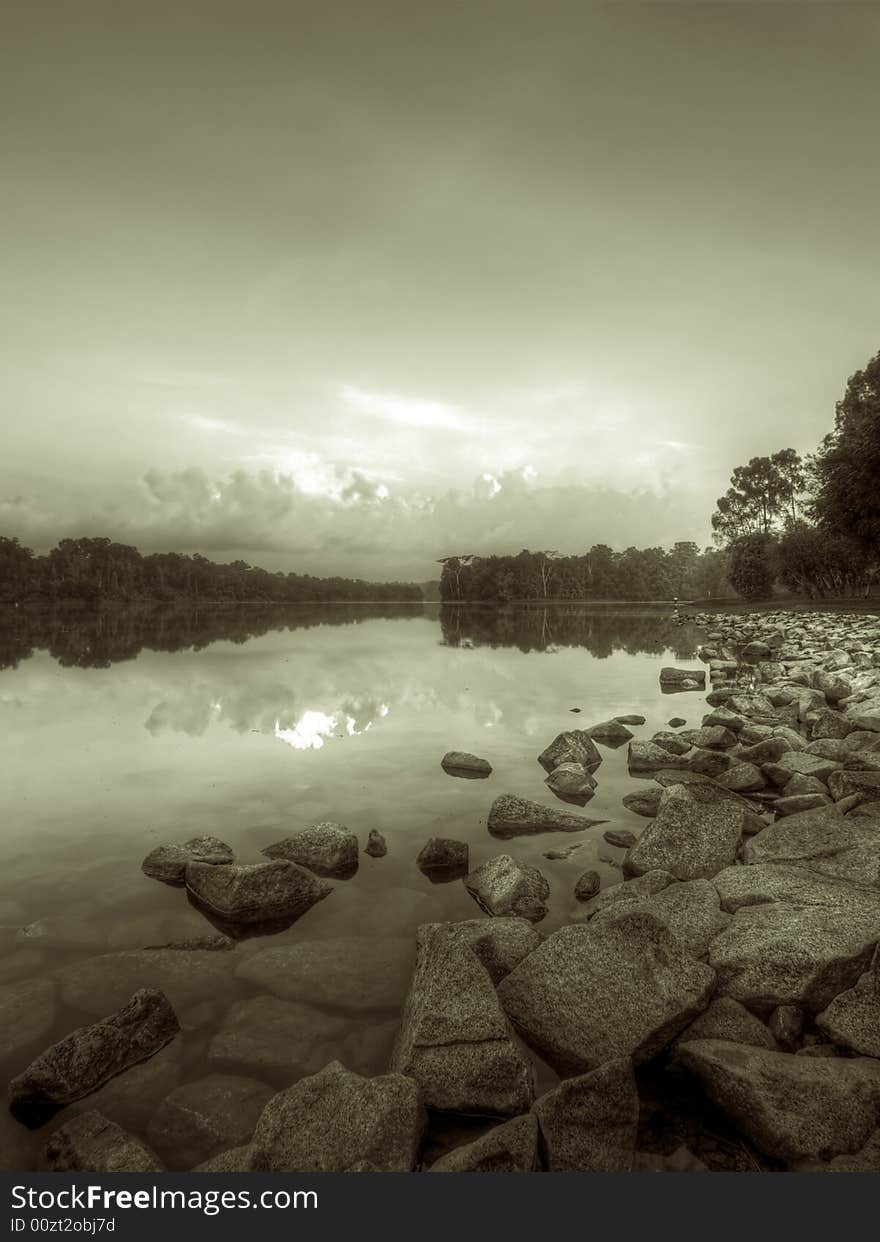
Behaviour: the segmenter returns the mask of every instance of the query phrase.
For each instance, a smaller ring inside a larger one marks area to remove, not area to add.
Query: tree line
[[[524,550],[515,555],[459,555],[441,559],[440,598],[447,602],[497,602],[537,600],[611,599],[641,601],[724,597],[732,593],[727,580],[727,553],[722,549],[700,549],[696,543],[681,541],[668,551],[660,547],[641,549],[631,547],[619,553],[602,543],[579,555],[563,555],[551,550],[534,551]]]
[[[51,604],[68,600],[93,605],[106,601],[172,601],[183,599],[206,602],[239,602],[422,601],[422,588],[414,583],[387,582],[381,583],[338,577],[323,578],[291,573],[271,572],[239,560],[227,564],[214,562],[199,554],[188,555],[172,552],[142,555],[137,548],[104,538],[63,539],[47,555],[38,555],[14,538],[0,536],[0,603],[37,602]]]
[[[813,599],[869,593],[880,572],[880,352],[849,379],[843,398],[837,403],[834,426],[814,453],[803,459],[790,447],[767,457],[755,457],[732,472],[730,489],[718,500],[712,523],[716,544],[727,554],[729,579],[735,590],[749,601],[770,597],[777,582],[789,590]]]

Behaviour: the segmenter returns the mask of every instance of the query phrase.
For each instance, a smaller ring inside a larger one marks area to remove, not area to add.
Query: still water
[[[290,928],[270,938],[249,939],[215,958],[224,986],[174,998],[184,1029],[176,1082],[195,1080],[222,1067],[282,1085],[338,1056],[354,1069],[373,1074],[386,1068],[399,1004],[405,992],[415,928],[422,922],[476,917],[482,913],[459,881],[435,885],[416,868],[416,855],[431,835],[468,841],[471,869],[502,851],[541,868],[551,884],[550,912],[540,927],[545,932],[580,916],[571,892],[582,870],[596,868],[605,884],[619,881],[622,852],[601,840],[604,829],[645,826],[620,803],[634,783],[626,773],[626,750],[603,747],[596,794],[583,813],[609,823],[584,831],[582,847],[566,860],[547,861],[543,851],[577,839],[566,833],[495,841],[485,829],[489,805],[500,792],[555,803],[536,757],[558,732],[634,712],[648,719],[635,736],[649,736],[676,713],[696,725],[705,707],[703,694],[660,695],[659,667],[693,659],[699,634],[664,611],[593,611],[585,606],[482,608],[343,605],[280,610],[249,608],[6,619],[0,641],[0,984],[49,976],[64,980],[95,956],[215,933],[182,891],[144,877],[139,863],[155,845],[210,833],[234,846],[239,862],[261,861],[260,848],[318,820],[336,820],[356,831],[363,847],[372,828],[385,834],[389,854],[377,860],[362,854],[358,871]],[[219,1064],[211,1045],[233,1002],[258,996],[268,985],[232,975],[242,961],[271,945],[327,941],[315,964],[314,1025],[296,1068]],[[116,1006],[114,989],[76,975],[77,986],[63,988],[53,1027],[39,1047]],[[37,1167],[46,1132],[30,1135],[4,1114],[0,1136],[0,1167]],[[439,759],[451,749],[471,751],[490,760],[494,773],[484,781],[445,775]],[[32,1053],[3,1066],[7,1077],[24,1067]],[[158,1100],[141,1103],[143,1119]]]

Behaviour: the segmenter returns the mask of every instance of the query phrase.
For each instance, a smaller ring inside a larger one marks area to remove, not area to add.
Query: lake
[[[224,1068],[280,1086],[336,1057],[363,1073],[384,1071],[409,973],[415,929],[421,922],[475,918],[482,913],[460,881],[433,884],[415,864],[429,836],[456,837],[469,843],[471,869],[500,852],[541,868],[552,888],[544,932],[580,917],[573,884],[586,868],[599,870],[603,884],[618,882],[623,851],[603,842],[605,829],[644,826],[620,801],[636,784],[626,773],[626,749],[603,748],[596,795],[582,813],[609,823],[584,831],[582,847],[565,860],[547,860],[543,851],[582,838],[560,833],[496,841],[486,831],[487,810],[498,793],[512,793],[576,812],[549,792],[536,757],[557,733],[633,712],[647,717],[635,735],[649,737],[674,714],[697,725],[704,710],[704,694],[661,695],[657,674],[663,664],[693,661],[700,634],[665,611],[599,609],[581,605],[462,608],[428,605],[251,607],[7,617],[0,643],[0,744],[4,777],[0,787],[0,984],[51,976],[66,981],[50,1030],[5,1067],[9,1076],[62,1034],[115,1008],[117,995],[152,981],[97,974],[81,965],[97,956],[216,933],[183,892],[143,876],[140,861],[156,846],[208,833],[229,842],[241,862],[261,861],[260,848],[316,821],[335,820],[357,832],[362,848],[372,828],[385,834],[387,857],[361,857],[358,871],[288,929],[270,937],[244,939],[231,952],[211,954],[213,984],[183,982],[173,999],[184,1029],[181,1055],[165,1076],[144,1076],[141,1099],[118,1105],[131,1125],[144,1120],[171,1086]],[[321,941],[314,995],[300,995],[300,1025],[278,1062],[265,1050],[228,1065],[210,1049],[233,1004],[266,995],[266,985],[233,974],[241,962],[271,945]],[[4,1114],[0,1139],[2,1168],[37,1167],[46,1132],[29,1133]],[[484,756],[494,769],[487,780],[460,780],[441,770],[440,758],[453,748]],[[539,1087],[555,1079],[539,1065]]]

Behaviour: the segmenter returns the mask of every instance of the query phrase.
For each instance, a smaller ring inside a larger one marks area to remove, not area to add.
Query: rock
[[[197,861],[209,865],[224,865],[234,862],[234,852],[230,846],[212,836],[194,837],[183,844],[157,846],[141,863],[141,870],[150,877],[172,885],[183,885],[187,863]]]
[[[829,806],[784,817],[747,842],[741,851],[745,863],[788,863],[854,883],[877,887],[880,883],[880,822],[861,817],[843,817],[835,807]]]
[[[414,955],[413,945],[408,937],[365,938],[353,936],[278,945],[259,952],[242,962],[235,971],[235,977],[253,984],[287,1000],[302,1001],[340,1011],[356,1013],[397,1009],[404,994]]]
[[[480,906],[490,915],[510,915],[527,919],[536,923],[546,916],[547,910],[546,904],[550,891],[548,882],[538,869],[521,865],[509,855],[503,854],[489,859],[464,880],[465,886]]]
[[[765,1024],[738,1002],[729,997],[721,996],[715,998],[703,1013],[681,1033],[676,1042],[676,1047],[685,1042],[693,1040],[721,1040],[776,1050],[776,1042]]]
[[[749,660],[757,660],[769,657],[770,653],[770,648],[766,643],[756,640],[746,644],[742,650],[742,655]]]
[[[600,912],[613,907],[616,912],[621,912],[662,890],[675,881],[668,873],[657,870],[624,882],[620,882],[606,888],[593,897],[583,912],[588,919]]]
[[[546,749],[538,756],[538,761],[548,773],[563,763],[579,763],[591,772],[601,764],[602,757],[588,732],[583,730],[561,732]]]
[[[734,862],[744,826],[744,813],[742,809],[724,802],[719,802],[700,785],[669,786],[656,818],[648,824],[637,844],[628,851],[624,861],[624,875],[641,875],[653,870],[664,870],[680,880],[710,877]]]
[[[772,1035],[784,1051],[795,1051],[803,1031],[805,1019],[804,1011],[800,1007],[792,1005],[780,1005],[771,1014],[768,1021],[768,1027]]]
[[[163,1172],[164,1168],[154,1153],[136,1138],[97,1112],[84,1113],[68,1122],[52,1133],[46,1144],[45,1157],[52,1172],[142,1173]]]
[[[615,722],[628,726],[632,725],[638,726],[646,724],[646,719],[644,715],[636,714],[630,714],[628,715],[620,715],[613,718]]]
[[[678,943],[657,919],[644,915],[625,915],[594,925],[565,926],[546,939],[499,984],[498,995],[505,1010],[522,1036],[562,1075],[580,1074],[618,1058],[632,1056],[637,1064],[652,1058],[707,1005],[714,985],[714,971],[684,954]]]
[[[567,846],[551,849],[543,852],[543,857],[549,860],[564,860],[568,858],[575,852],[582,848],[585,842],[581,841]]]
[[[319,876],[339,878],[349,878],[358,870],[359,850],[357,836],[345,826],[334,822],[319,822],[265,848],[261,852],[270,859],[283,859],[296,864]]]
[[[290,861],[279,858],[265,863],[217,867],[201,863],[188,864],[185,875],[187,890],[196,901],[228,923],[255,923],[298,918],[332,891],[330,886]]]
[[[377,829],[373,829],[369,832],[367,844],[364,851],[368,855],[375,858],[384,857],[387,853],[387,845],[384,836]]]
[[[786,1003],[814,1010],[826,1007],[835,995],[852,985],[867,966],[880,933],[880,893],[779,863],[728,868],[713,879],[723,907],[736,915],[710,945],[709,964],[717,971],[717,990],[755,1008],[769,1010]]]
[[[663,667],[660,672],[659,678],[662,691],[667,692],[677,690],[704,689],[706,680],[705,670],[689,670],[670,667]]]
[[[123,1008],[91,1026],[79,1028],[43,1052],[9,1083],[10,1108],[17,1119],[30,1126],[41,1125],[60,1108],[97,1090],[117,1074],[150,1057],[172,1040],[179,1030],[178,1020],[165,995],[158,990],[144,989],[135,993]]]
[[[680,756],[675,756],[667,749],[654,741],[645,741],[637,740],[630,743],[627,751],[629,774],[651,772],[676,768],[688,767],[687,763],[683,762]]]
[[[27,1053],[50,1032],[55,1022],[57,1010],[57,985],[54,980],[46,978],[35,978],[0,986],[0,1062],[14,1062]]]
[[[580,876],[575,885],[574,896],[576,900],[584,902],[591,900],[599,893],[601,886],[601,879],[598,872],[594,870],[587,870]]]
[[[436,1161],[426,1172],[432,1173],[455,1172],[534,1172],[537,1167],[537,1150],[538,1126],[535,1114],[530,1112],[494,1127],[486,1133],[472,1142],[457,1147]]]
[[[808,794],[821,794],[830,801],[828,786],[813,777],[800,774],[795,774],[782,788],[782,794],[786,797]]]
[[[250,1145],[244,1145],[221,1152],[195,1167],[190,1171],[196,1173],[204,1172],[211,1173],[241,1173],[250,1171],[252,1156],[252,1150]]]
[[[390,1066],[418,1083],[424,1103],[431,1110],[469,1115],[512,1117],[527,1110],[533,1099],[532,1069],[517,1046],[487,970],[463,938],[442,924],[429,924],[418,930],[416,964]]]
[[[615,748],[621,745],[633,737],[633,733],[620,722],[615,720],[610,720],[590,727],[585,732],[594,740]]]
[[[657,789],[644,789],[625,795],[622,801],[624,806],[634,813],[647,818],[653,818],[658,812],[663,790]]]
[[[821,781],[827,781],[828,777],[839,768],[840,764],[805,751],[787,751],[775,762],[763,764],[762,771],[775,785],[782,787],[786,785],[794,773],[812,776]]]
[[[871,1135],[864,1146],[856,1153],[836,1157],[826,1164],[819,1166],[820,1171],[833,1173],[850,1172],[880,1172],[880,1129]]]
[[[159,948],[123,951],[86,959],[58,971],[62,1002],[67,1006],[95,1016],[104,1015],[110,1006],[120,1007],[128,1001],[139,986],[157,989],[165,993],[174,1009],[182,1011],[205,1001],[215,1001],[229,995],[232,989],[232,954],[205,949]]]
[[[753,764],[746,762],[735,764],[727,770],[720,773],[715,778],[718,784],[725,788],[738,793],[754,792],[765,788],[766,781],[760,768]]]
[[[737,745],[737,734],[721,724],[713,724],[684,732],[676,736],[696,748],[714,750],[727,750]]]
[[[525,957],[542,942],[543,938],[530,922],[522,918],[512,917],[495,917],[491,918],[478,918],[436,925],[445,927],[445,934],[464,943],[472,949],[496,985]]]
[[[488,818],[488,831],[495,837],[507,839],[520,835],[556,831],[575,832],[607,821],[591,819],[545,806],[533,801],[509,795],[500,795],[492,804]]]
[[[668,721],[668,725],[672,728],[679,728],[685,725],[687,722],[685,718],[678,716],[674,716]]]
[[[262,1112],[274,1093],[272,1089],[254,1079],[215,1073],[177,1088],[163,1101],[150,1121],[146,1135],[148,1142],[169,1167],[186,1170],[229,1148],[247,1144]]]
[[[548,1172],[629,1172],[632,1167],[639,1114],[639,1104],[632,1064],[627,1057],[609,1061],[589,1073],[568,1079],[539,1099],[533,1109],[540,1127]]]
[[[236,1002],[226,1013],[208,1048],[208,1062],[212,1068],[234,1074],[256,1074],[268,1080],[288,1083],[295,1078],[316,1072],[326,1063],[327,1047],[343,1039],[350,1029],[350,1019],[318,1009],[304,1001],[288,1001],[275,996],[263,994]]]
[[[819,710],[810,723],[810,739],[842,739],[854,730],[853,722],[840,712],[829,708]]]
[[[651,740],[655,745],[659,746],[670,754],[676,756],[685,756],[692,748],[691,743],[682,736],[672,732],[658,731]]]
[[[781,1161],[822,1160],[859,1149],[880,1122],[880,1066],[874,1061],[804,1058],[720,1040],[698,1040],[679,1045],[678,1058],[700,1082],[710,1100],[734,1121],[740,1130],[765,1154]]]
[[[646,895],[628,892],[636,886],[636,880],[613,887],[617,892],[617,900],[592,915],[594,925],[617,917],[624,912],[650,915],[663,924],[685,952],[696,958],[704,957],[711,942],[730,920],[730,915],[721,911],[717,891],[709,881],[701,879],[682,883],[673,882],[666,885],[658,892]],[[658,875],[653,871],[647,875]]]
[[[715,778],[735,765],[735,761],[728,753],[698,748],[691,748],[679,760],[689,771]]]
[[[469,862],[469,852],[467,843],[453,839],[441,838],[430,838],[417,857],[417,865],[422,872],[428,874],[438,872],[449,873],[448,878],[459,878],[467,873]]]
[[[793,751],[788,739],[774,736],[742,748],[738,753],[738,757],[741,761],[760,766],[761,764],[778,762],[782,756]]]
[[[852,722],[855,729],[863,731],[880,732],[880,698],[855,704],[846,709],[846,714]]]
[[[545,783],[559,798],[583,805],[592,797],[596,786],[596,781],[582,764],[564,763],[555,768],[546,778]]]
[[[147,1060],[135,1065],[109,1080],[103,1087],[66,1108],[65,1118],[89,1111],[95,1111],[126,1130],[143,1133],[151,1117],[164,1098],[179,1085],[184,1069],[184,1041],[178,1036]]]
[[[445,754],[441,762],[442,767],[449,775],[483,778],[488,777],[493,769],[487,760],[466,752],[453,751]]]
[[[828,796],[817,793],[811,793],[780,797],[773,804],[773,809],[779,817],[799,814],[829,805],[831,801]]]
[[[835,772],[828,778],[828,787],[835,800],[839,801],[846,797],[856,795],[859,803],[863,803],[880,799],[880,773],[872,771],[855,771],[851,770]]]
[[[815,1019],[816,1026],[836,1044],[844,1046],[861,1055],[880,1058],[880,988],[878,984],[877,957],[875,953],[874,968],[862,974],[851,988],[839,993]]]
[[[366,1079],[345,1069],[339,1062],[331,1062],[319,1073],[303,1079],[271,1099],[259,1119],[252,1142],[251,1169],[257,1172],[343,1172],[366,1162],[381,1172],[408,1172],[414,1168],[426,1118],[415,1081],[397,1073]]]
[[[628,830],[616,830],[613,829],[604,831],[603,838],[606,843],[619,848],[628,849],[635,845],[638,839],[635,834]]]

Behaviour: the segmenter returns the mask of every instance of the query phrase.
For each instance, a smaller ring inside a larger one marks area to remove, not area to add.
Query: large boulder
[[[845,770],[833,773],[828,779],[828,788],[836,802],[845,798],[856,797],[855,805],[880,800],[880,772],[874,771]]]
[[[696,958],[704,957],[711,942],[728,923],[731,916],[721,910],[717,891],[709,881],[701,879],[679,883],[673,881],[654,894],[644,895],[628,892],[638,881],[631,881],[615,886],[605,892],[614,892],[618,898],[593,915],[593,924],[598,925],[624,912],[650,914],[665,926],[687,953]],[[657,875],[655,871],[646,875]]]
[[[247,1143],[265,1106],[275,1093],[271,1088],[251,1078],[214,1073],[179,1087],[162,1102],[149,1122],[146,1134],[148,1142],[171,1169],[187,1170],[224,1150]]]
[[[816,1026],[836,1044],[844,1046],[859,1054],[880,1059],[880,948],[875,952],[871,968],[859,977],[853,987],[839,993],[815,1019]]]
[[[455,1148],[437,1160],[426,1172],[432,1173],[453,1172],[534,1172],[537,1167],[538,1124],[534,1113],[530,1112],[494,1127],[475,1140]]]
[[[49,1169],[54,1172],[127,1173],[152,1173],[165,1171],[163,1166],[155,1154],[138,1139],[94,1110],[69,1120],[50,1135],[46,1145],[45,1156]]]
[[[331,886],[290,861],[279,858],[261,864],[217,866],[201,863],[189,863],[185,875],[187,890],[195,900],[225,922],[246,924],[298,918],[331,891]]]
[[[508,854],[492,857],[463,880],[467,890],[487,913],[494,916],[514,916],[537,922],[546,916],[550,890],[548,881],[538,869],[520,864]]]
[[[670,786],[655,819],[649,822],[637,844],[628,851],[624,861],[624,873],[633,877],[654,870],[665,870],[679,880],[708,878],[734,862],[744,827],[744,809],[726,802],[720,802],[698,784]]]
[[[109,1080],[130,1067],[150,1057],[172,1040],[179,1030],[178,1020],[165,995],[157,990],[145,989],[135,993],[127,1004],[117,1012],[90,1026],[79,1028],[43,1052],[9,1084],[10,1107],[14,1115],[26,1125],[40,1125],[60,1108],[97,1090]]]
[[[390,1067],[418,1082],[425,1104],[435,1111],[475,1115],[512,1117],[527,1110],[533,1098],[532,1068],[516,1044],[489,975],[472,948],[459,933],[443,924],[427,924],[418,929],[416,963]]]
[[[492,803],[488,818],[488,831],[495,837],[509,839],[516,836],[555,831],[575,832],[584,830],[604,821],[591,819],[544,805],[531,800],[510,795],[501,795]]]
[[[404,993],[415,953],[409,937],[366,938],[351,936],[276,945],[255,954],[241,963],[235,972],[236,977],[287,1000],[302,1001],[344,1012],[388,1011],[397,1008]]]
[[[714,999],[706,1010],[701,1014],[681,1033],[676,1041],[676,1047],[687,1041],[698,1040],[722,1040],[775,1050],[777,1046],[776,1041],[767,1026],[757,1017],[738,1002],[729,997],[719,996]]]
[[[589,771],[594,770],[602,762],[602,757],[588,731],[584,730],[573,730],[560,733],[538,757],[538,761],[548,773],[552,771],[561,764],[574,762],[582,765]]]
[[[714,971],[687,955],[661,922],[649,915],[622,915],[599,924],[565,926],[544,941],[499,984],[498,993],[505,1010],[523,1037],[562,1075],[584,1073],[619,1057],[632,1057],[639,1064],[657,1053],[708,1004],[715,980]]]
[[[866,816],[843,817],[835,806],[824,806],[811,810],[786,816],[745,842],[742,853],[745,863],[777,863],[790,864],[853,883],[873,887],[880,887],[880,821]]]
[[[543,937],[528,920],[518,917],[498,917],[478,918],[443,924],[449,937],[457,938],[472,949],[488,973],[493,982],[497,984],[525,957],[542,942]]]
[[[840,992],[852,986],[868,964],[880,934],[880,893],[791,867],[769,864],[729,868],[713,880],[723,907],[736,915],[709,947],[709,963],[717,973],[717,990],[751,1007],[768,1011],[779,1005],[796,1004],[814,1011],[825,1007]]]
[[[585,731],[589,737],[606,745],[616,748],[633,737],[633,732],[618,720],[610,720],[592,726]]]
[[[358,870],[359,850],[357,835],[345,826],[334,822],[321,822],[312,825],[264,848],[261,852],[270,859],[285,859],[298,865],[319,876],[342,878],[349,878]]]
[[[430,877],[441,877],[445,879],[458,878],[467,874],[469,862],[469,849],[466,842],[450,838],[432,837],[425,844],[417,857],[417,865],[421,871]]]
[[[303,1079],[273,1097],[266,1106],[256,1126],[251,1148],[250,1169],[259,1172],[344,1172],[365,1164],[380,1172],[408,1172],[414,1168],[426,1118],[416,1082],[396,1072],[368,1079],[346,1070],[339,1062],[332,1062],[316,1074]]]
[[[698,1040],[680,1044],[677,1058],[699,1081],[711,1102],[726,1113],[759,1150],[772,1158],[788,1162],[804,1160],[826,1160],[839,1154],[857,1151],[880,1123],[880,1065],[874,1060],[802,1057],[721,1040]]]
[[[589,1073],[568,1079],[536,1101],[533,1110],[538,1119],[548,1172],[592,1172],[607,1173],[631,1171],[639,1116],[639,1100],[631,1061],[626,1057],[605,1063]]]
[[[787,751],[778,760],[762,764],[762,770],[772,783],[781,788],[787,784],[793,775],[798,774],[811,776],[824,783],[840,767],[839,763],[804,750],[805,751]]]
[[[196,861],[211,865],[224,865],[234,862],[234,853],[231,847],[213,836],[202,836],[191,839],[183,844],[161,845],[155,848],[143,861],[141,865],[143,872],[150,877],[172,885],[184,885],[186,865]]]
[[[660,672],[659,678],[662,691],[666,693],[674,691],[705,689],[706,673],[704,669],[682,669],[674,667],[663,667]]]

